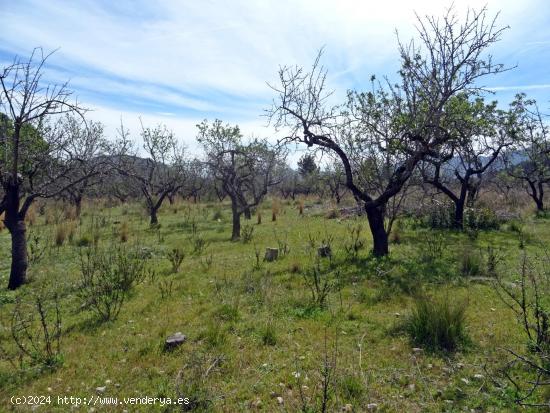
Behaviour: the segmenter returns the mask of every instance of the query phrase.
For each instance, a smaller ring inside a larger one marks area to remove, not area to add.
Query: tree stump
[[[178,332],[168,337],[165,342],[165,349],[168,350],[175,349],[173,348],[177,347],[186,341],[186,336],[181,333],[182,332]]]
[[[332,257],[331,256],[331,250],[330,246],[326,245],[322,245],[322,246],[318,248],[318,256],[324,258]]]
[[[265,257],[264,255],[264,260],[270,262],[275,261],[278,257],[278,249],[276,248],[266,248]]]

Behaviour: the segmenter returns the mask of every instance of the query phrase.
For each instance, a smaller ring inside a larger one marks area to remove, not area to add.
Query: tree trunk
[[[465,200],[463,199],[459,199],[454,202],[455,203],[455,207],[454,218],[453,226],[455,229],[462,230],[463,228],[464,214]]]
[[[250,208],[246,207],[244,211],[244,213],[245,219],[250,220],[251,218],[251,212]]]
[[[12,290],[16,289],[26,282],[26,273],[28,266],[27,252],[26,229],[25,222],[22,220],[8,226],[11,236],[11,253],[12,257],[10,275],[8,289]]]
[[[236,241],[240,239],[240,214],[238,210],[238,205],[236,201],[232,200],[232,235],[231,239],[232,241]]]
[[[384,220],[383,207],[366,207],[365,209],[369,223],[372,235],[373,241],[373,252],[374,256],[379,257],[385,256],[389,254],[388,241],[388,236],[385,230],[384,225]]]
[[[11,235],[11,265],[10,276],[8,285],[8,289],[12,290],[16,289],[26,282],[26,273],[28,265],[27,254],[26,231],[26,226],[24,221],[24,217],[19,214],[19,182],[9,182],[5,187],[7,204],[6,206],[4,222]]]
[[[537,210],[537,211],[542,212],[544,211],[544,204],[542,196],[536,197],[538,196],[532,196],[536,204]]]
[[[158,225],[157,209],[153,208],[151,209],[150,210],[150,226],[154,226]]]
[[[82,200],[82,196],[76,196],[74,199],[75,211],[76,217],[80,217],[81,213]]]

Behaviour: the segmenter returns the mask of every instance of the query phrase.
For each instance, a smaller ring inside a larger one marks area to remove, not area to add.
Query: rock
[[[318,256],[323,258],[327,258],[331,257],[332,253],[331,254],[331,249],[329,245],[322,245],[322,246],[318,248]]]
[[[251,404],[253,408],[257,408],[261,407],[262,403],[260,399],[256,399],[258,400],[253,401]]]
[[[169,350],[174,348],[180,345],[186,341],[187,337],[180,332],[178,332],[168,337],[165,342],[165,349]]]
[[[105,379],[105,384],[107,384],[107,385],[112,383],[113,382],[109,379],[107,379],[106,381]]]
[[[368,404],[367,405],[367,411],[369,411],[373,412],[377,410],[378,409],[378,405],[375,403],[370,403]]]
[[[284,399],[280,396],[279,395],[276,399],[278,404],[281,405],[284,403]]]
[[[106,392],[106,386],[99,386],[101,387],[96,387],[96,392],[101,394]]]
[[[266,248],[265,256],[264,257],[264,261],[270,262],[275,261],[278,257],[278,248]]]
[[[467,385],[471,383],[470,382],[468,379],[464,378],[462,378],[461,381],[465,384]]]
[[[484,375],[480,374],[476,374],[472,377],[476,380],[482,380],[484,379]]]
[[[343,406],[342,409],[343,412],[352,412],[353,410],[353,406],[351,404],[347,404]]]

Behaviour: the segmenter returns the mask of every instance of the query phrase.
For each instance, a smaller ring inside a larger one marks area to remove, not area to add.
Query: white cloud
[[[135,103],[133,110],[142,103],[144,117],[165,119],[184,128],[186,122],[193,125],[212,113],[222,113],[225,120],[235,123],[256,122],[271,94],[265,81],[273,81],[279,64],[298,64],[308,67],[321,45],[327,47],[323,62],[329,69],[330,87],[340,90],[365,84],[371,74],[391,74],[395,69],[397,55],[395,29],[405,40],[413,34],[415,21],[414,13],[440,15],[446,6],[439,0],[391,0],[383,1],[339,0],[189,1],[166,0],[162,1],[28,0],[12,1],[0,0],[2,11],[0,15],[0,48],[12,53],[27,54],[38,44],[47,50],[61,48],[52,58],[52,63],[73,71],[71,85],[92,101],[84,104],[116,108],[97,112],[107,119],[114,113],[130,111],[123,105]],[[547,3],[543,0],[487,0],[489,12],[503,11],[498,21],[513,28],[504,35],[504,41],[495,48],[495,55],[515,58],[530,47],[545,47],[549,37]],[[460,15],[468,6],[479,7],[479,0],[454,0],[455,7]],[[196,119],[178,120],[182,108],[195,112]],[[524,79],[513,83],[546,83],[546,79],[532,82]],[[52,75],[62,80],[65,73],[59,71]]]

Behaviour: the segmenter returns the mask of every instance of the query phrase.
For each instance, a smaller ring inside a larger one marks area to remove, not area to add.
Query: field
[[[230,411],[321,411],[324,391],[330,411],[426,412],[457,411],[493,412],[516,411],[512,387],[498,371],[511,358],[506,349],[525,352],[526,338],[514,313],[502,302],[488,273],[489,255],[496,253],[499,273],[506,282],[517,280],[523,252],[536,256],[550,240],[549,219],[526,214],[520,225],[515,220],[502,224],[499,230],[468,232],[440,231],[417,227],[411,218],[401,218],[393,231],[390,257],[381,261],[369,256],[371,241],[366,217],[341,217],[331,206],[311,199],[306,202],[302,215],[295,201],[267,200],[257,214],[243,221],[243,233],[251,233],[248,241],[230,242],[231,216],[226,204],[166,203],[159,217],[160,227],[151,229],[140,204],[109,206],[99,202],[86,204],[78,220],[67,206],[52,203],[34,211],[29,226],[31,261],[29,272],[32,282],[15,292],[0,290],[1,320],[0,401],[2,411],[30,411],[30,406],[13,406],[10,396],[50,395],[53,403],[39,407],[37,411],[181,411],[181,407],[154,405],[82,406],[73,409],[57,404],[57,396],[100,397],[187,397],[195,401],[195,410]],[[100,250],[138,251],[146,264],[146,274],[131,290],[117,317],[104,322],[81,304],[81,262],[95,243]],[[61,322],[60,352],[48,368],[23,358],[10,364],[9,355],[18,354],[9,329],[19,296],[24,303],[34,293],[58,294]],[[435,300],[465,306],[465,337],[455,351],[433,350],[413,341],[405,326],[417,300]],[[10,260],[9,232],[0,232],[0,282],[6,286]],[[179,331],[188,338],[173,350],[165,348],[165,338]],[[266,247],[278,248],[279,257],[271,263],[263,260]],[[180,250],[185,254],[180,268],[173,268],[169,258]],[[318,257],[318,247],[330,245],[331,257]]]

